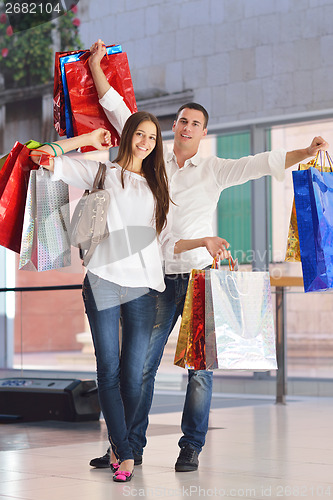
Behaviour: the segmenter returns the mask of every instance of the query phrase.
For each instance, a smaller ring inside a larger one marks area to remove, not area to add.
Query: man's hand
[[[106,150],[110,148],[111,146],[111,134],[108,130],[101,128],[100,128],[93,131],[89,134],[89,144],[98,150]]]
[[[227,250],[230,246],[228,242],[224,239],[219,237],[205,237],[204,240],[204,245],[212,257],[214,258],[216,257],[220,259],[220,260],[227,259],[231,256],[230,252]]]
[[[326,151],[330,145],[320,136],[316,137],[315,136],[310,145],[307,149],[307,153],[309,157],[314,156],[321,150]]]
[[[329,144],[320,136],[316,136],[312,141],[308,148],[291,151],[286,153],[285,166],[286,169],[296,164],[301,162],[310,157],[314,156],[321,150],[328,150]]]

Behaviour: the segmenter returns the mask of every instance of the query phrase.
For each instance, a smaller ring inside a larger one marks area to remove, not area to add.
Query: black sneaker
[[[109,446],[105,455],[101,457],[95,458],[90,461],[90,466],[97,468],[109,468],[110,466],[110,448]]]
[[[95,458],[90,461],[90,466],[97,468],[106,468],[110,467],[110,446],[107,450],[106,454],[104,456]],[[143,460],[142,455],[137,454],[133,452],[134,464],[135,466],[140,465],[142,464]]]
[[[198,469],[199,462],[198,459],[198,452],[189,444],[185,444],[181,449],[177,460],[175,466],[175,471],[180,472],[194,471]]]
[[[141,465],[143,461],[143,459],[142,455],[138,454],[137,455],[134,451],[133,453],[134,463],[135,466]]]

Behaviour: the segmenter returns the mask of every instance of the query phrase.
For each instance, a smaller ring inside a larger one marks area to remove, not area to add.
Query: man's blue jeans
[[[146,359],[150,338],[156,315],[156,304],[158,292],[147,289],[122,287],[114,283],[102,279],[88,271],[83,284],[83,297],[93,339],[97,364],[97,375],[99,399],[106,423],[110,442],[116,457],[122,461],[133,458],[132,450],[128,440],[128,430],[131,426],[140,400],[144,363]],[[119,355],[119,322],[120,316],[122,321],[122,340],[121,355]]]
[[[148,425],[148,416],[152,402],[155,378],[163,353],[164,348],[170,334],[178,318],[182,313],[188,284],[189,275],[165,275],[166,290],[158,295],[156,322],[151,337],[143,372],[143,382],[140,401],[129,435],[129,441],[133,451],[138,454],[142,454],[146,442],[146,432]],[[212,384],[213,376],[212,372],[188,370],[188,383],[181,425],[183,435],[178,442],[180,447],[186,444],[191,444],[198,452],[202,450],[207,432],[212,393]]]

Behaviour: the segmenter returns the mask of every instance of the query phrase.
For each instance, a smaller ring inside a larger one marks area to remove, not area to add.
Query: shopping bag
[[[8,154],[0,158],[0,172],[5,163],[8,157]]]
[[[56,52],[55,55],[54,80],[53,101],[54,123],[55,128],[59,135],[62,136],[67,135],[67,137],[73,137],[74,133],[73,128],[70,102],[68,93],[68,89],[65,71],[65,64],[72,62],[78,61],[83,54],[87,53],[89,58],[90,51],[76,50],[77,51]],[[121,45],[116,46],[110,46],[106,48],[108,54],[113,52],[121,52]]]
[[[65,136],[66,134],[65,102],[60,63],[60,58],[63,57],[75,54],[81,54],[82,52],[80,49],[75,51],[59,52],[55,53],[54,81],[53,100],[54,125],[56,130],[60,136]]]
[[[195,355],[193,345],[194,332],[193,331],[193,306],[194,284],[196,276],[200,274],[204,275],[205,271],[192,269],[190,276],[185,299],[181,323],[180,329],[177,342],[174,364],[183,368],[194,369],[194,363]],[[196,321],[199,320],[197,316]]]
[[[205,339],[205,272],[199,273],[194,277],[193,290],[192,313],[192,333],[193,337],[192,342],[192,348],[188,353],[188,363],[194,370],[202,370],[206,369]]]
[[[33,140],[30,140],[23,144],[26,146],[30,149],[34,149],[40,147],[41,145],[42,144],[38,142]],[[7,154],[0,158],[0,172],[4,165],[9,155],[10,154]]]
[[[57,269],[71,265],[71,254],[68,230],[70,223],[69,198],[68,185],[61,180],[52,182],[49,171],[40,168],[30,173],[24,216],[24,220],[20,253],[19,269],[33,271],[43,271]]]
[[[111,146],[117,146],[119,143],[119,137],[118,133],[108,120],[100,103],[88,64],[89,53],[84,53],[78,61],[65,64],[65,70],[71,108],[73,128],[73,132],[75,136],[90,132],[95,129],[100,128],[104,128],[110,131],[111,135]],[[132,113],[137,111],[136,103],[131,76],[126,53],[121,52],[111,54],[101,60],[101,66],[109,83],[123,98],[125,103]],[[89,150],[94,149],[90,147]]]
[[[61,77],[62,85],[64,101],[65,124],[66,128],[66,134],[67,138],[74,137],[73,125],[72,120],[72,115],[67,83],[65,71],[65,64],[73,61],[77,61],[83,53],[81,50],[81,52],[61,57],[59,58]]]
[[[286,254],[285,261],[292,262],[301,262],[299,239],[296,213],[295,200],[293,199],[292,209],[291,214],[289,228],[288,233]],[[312,167],[316,168],[323,171],[330,171],[331,168],[328,161],[328,165],[323,164],[323,160],[321,156],[320,152],[318,152],[315,158],[306,164],[300,164],[297,170],[306,170]]]
[[[90,55],[90,51],[85,50],[80,53],[66,57],[60,57],[60,63],[62,80],[64,93],[65,107],[66,131],[67,137],[73,137],[93,130],[100,127],[97,122],[91,123],[90,120],[94,117],[101,115],[105,118],[105,114],[100,105],[97,93],[91,74],[88,62]],[[76,116],[73,116],[73,112],[77,111],[75,106],[72,110],[72,100],[75,100],[75,96],[78,96],[80,109],[84,108],[84,104],[81,100],[85,100],[90,104],[93,97],[93,101],[92,105],[94,115],[91,115],[91,109],[87,108],[87,115],[83,114],[85,128],[85,132],[81,131],[81,127],[76,125]],[[117,54],[122,52],[121,45],[106,47],[107,55],[101,62],[101,66],[103,70],[108,70],[108,63],[109,57],[113,54]],[[81,81],[74,77],[79,77],[79,73],[81,76]],[[73,79],[73,70],[75,74]],[[87,126],[87,119],[88,121],[88,129]],[[88,148],[90,150],[95,148]],[[69,73],[71,76],[67,76]]]
[[[277,369],[275,339],[273,315],[269,272],[244,272],[219,269],[211,269],[209,275],[212,298],[212,306],[214,315],[213,324],[215,332],[216,346],[216,356],[211,359],[206,354],[207,368],[216,368],[230,370],[247,370],[260,371]]]
[[[206,276],[205,283],[205,345],[206,365],[206,369],[218,369],[217,354],[217,350],[215,330],[214,315],[212,296],[211,283],[209,271],[206,271],[205,276]]]
[[[16,142],[8,155],[0,172],[0,245],[19,253],[20,251],[24,212],[27,189],[30,171],[37,168],[30,158],[30,148],[18,142]],[[29,141],[29,146],[36,147],[42,145],[34,141]]]
[[[312,167],[305,171],[299,171],[293,172],[293,179],[296,211],[299,236],[304,288],[305,292],[324,290],[333,288],[333,173],[329,172],[321,172]]]

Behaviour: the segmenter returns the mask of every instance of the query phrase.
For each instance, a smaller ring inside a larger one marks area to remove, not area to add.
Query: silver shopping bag
[[[25,209],[19,264],[19,269],[34,271],[43,271],[57,269],[71,265],[71,251],[68,230],[70,224],[69,195],[68,185],[61,181],[52,181],[49,172],[42,168],[30,172]]]
[[[261,371],[277,369],[274,325],[269,272],[244,272],[219,269],[211,269],[206,280],[206,302],[209,306],[209,293],[211,292],[211,306],[210,314],[206,315],[206,361],[207,369],[232,369]]]
[[[215,325],[213,304],[212,297],[211,278],[210,274],[211,270],[206,270],[205,273],[205,343],[206,365],[206,370],[213,369],[218,369],[217,353],[217,349],[215,329]]]

